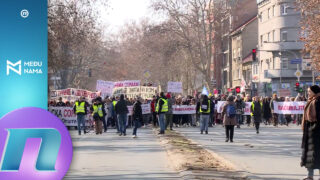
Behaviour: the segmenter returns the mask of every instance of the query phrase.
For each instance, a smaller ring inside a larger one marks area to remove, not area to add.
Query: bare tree
[[[305,41],[306,42],[305,47],[306,52],[310,53],[311,57],[313,61],[313,65],[319,72],[320,70],[320,18],[320,0],[298,0],[299,8],[301,8],[302,18],[302,35],[301,39]]]
[[[103,44],[101,39],[102,35],[102,30],[97,27],[99,27],[96,20],[98,17],[96,9],[95,11],[97,1],[81,0],[49,0],[48,11],[48,55],[49,60],[48,64],[49,72],[49,78],[53,76],[61,77],[61,80],[57,82],[58,88],[76,87],[80,87],[81,77],[84,77],[84,73],[88,75],[88,71],[94,66],[99,59],[100,52]]]
[[[210,69],[211,61],[213,57],[212,49],[213,39],[213,22],[208,18],[212,16],[213,0],[158,0],[153,2],[153,7],[156,11],[160,12],[164,12],[168,15],[171,22],[172,22],[172,26],[168,28],[178,36],[179,36],[183,43],[187,54],[188,60],[192,63],[193,67],[197,69],[203,76],[205,81],[204,82],[208,89],[211,90],[209,85],[211,80]]]

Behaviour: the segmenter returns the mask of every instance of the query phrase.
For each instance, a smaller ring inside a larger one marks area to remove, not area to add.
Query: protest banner
[[[94,92],[86,90],[81,89],[69,88],[68,89],[56,90],[51,91],[50,94],[50,99],[52,100],[56,100],[60,97],[62,97],[63,101],[73,101],[73,102],[77,100],[82,96],[88,99],[86,100],[90,102],[93,101],[91,100],[101,95],[101,93],[99,92]]]
[[[155,87],[141,86],[140,93],[142,95],[140,95],[142,99],[152,99],[155,94],[156,94],[157,88]]]
[[[182,82],[175,82],[169,81],[168,83],[167,92],[176,93],[182,93],[183,89],[182,91]]]
[[[303,114],[304,112],[304,108],[306,104],[306,102],[304,101],[295,101],[291,102],[274,102],[274,113],[281,114]]]
[[[115,87],[113,92],[113,96],[120,96],[122,94],[126,95],[128,99],[135,98],[138,96],[142,98],[143,99],[152,99],[153,95],[155,95],[157,87],[140,86],[136,86],[138,87]]]
[[[120,87],[133,87],[140,86],[140,80],[125,80],[127,81],[122,81],[114,82],[114,86],[115,88]]]
[[[224,109],[222,109],[226,102],[227,101],[218,101],[217,105],[216,103],[217,111],[218,113],[222,113],[222,110]]]
[[[49,106],[48,111],[55,115],[59,118],[61,119],[61,121],[66,125],[64,126],[76,127],[77,125],[77,118],[76,113],[75,115],[72,107],[50,107]],[[91,126],[93,125],[92,116],[88,114],[85,118],[85,125],[87,126]]]
[[[110,96],[112,95],[114,87],[114,82],[110,81],[97,80],[96,90],[101,92],[101,93],[103,97]]]
[[[174,105],[172,106],[173,114],[195,114],[196,112],[196,106],[194,105],[189,106],[187,105]]]
[[[120,96],[122,94],[126,95],[128,99],[134,98],[138,96],[140,96],[140,86],[136,87],[115,87],[113,91],[113,96]]]

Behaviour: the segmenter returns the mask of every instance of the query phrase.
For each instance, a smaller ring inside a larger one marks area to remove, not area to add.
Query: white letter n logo
[[[10,71],[8,70],[11,70],[17,73],[17,74],[21,75],[21,60],[15,63],[13,63],[8,60],[7,61],[7,73],[6,73],[8,76]],[[18,71],[16,68],[13,68],[16,66],[19,65],[18,67]]]

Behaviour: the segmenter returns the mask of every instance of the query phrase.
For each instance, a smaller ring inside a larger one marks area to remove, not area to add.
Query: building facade
[[[245,92],[247,94],[251,94],[252,74],[252,49],[255,49],[257,47],[258,39],[258,26],[257,15],[253,16],[253,17],[231,33],[232,45],[232,82],[233,88],[240,86],[241,88],[241,92]]]
[[[266,96],[271,96],[272,93],[276,93],[280,96],[296,96],[295,85],[298,79],[294,73],[299,69],[303,74],[300,80],[301,85],[312,81],[312,72],[308,70],[303,70],[300,63],[305,58],[302,52],[304,44],[300,39],[300,31],[301,27],[300,22],[301,13],[297,9],[295,5],[295,0],[257,0],[258,10],[258,56],[257,54],[258,60],[252,64],[252,80],[257,91],[257,95]]]

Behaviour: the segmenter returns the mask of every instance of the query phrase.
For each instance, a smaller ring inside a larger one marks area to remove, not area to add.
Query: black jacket
[[[210,102],[210,113],[201,112],[203,113],[200,112],[200,108],[201,104],[205,101],[203,100],[200,101],[202,102],[198,102],[196,108],[196,112],[203,114],[207,114],[214,113],[214,110],[215,106],[213,102],[209,99],[204,100],[207,101],[205,103],[207,104],[209,100]]]
[[[143,122],[142,113],[142,111],[141,102],[137,101],[138,102],[134,103],[133,108],[133,116],[132,114],[133,120],[137,120],[141,122]]]
[[[116,114],[128,114],[128,112],[129,112],[127,107],[127,103],[124,99],[120,99],[120,101],[118,101],[115,107]]]

